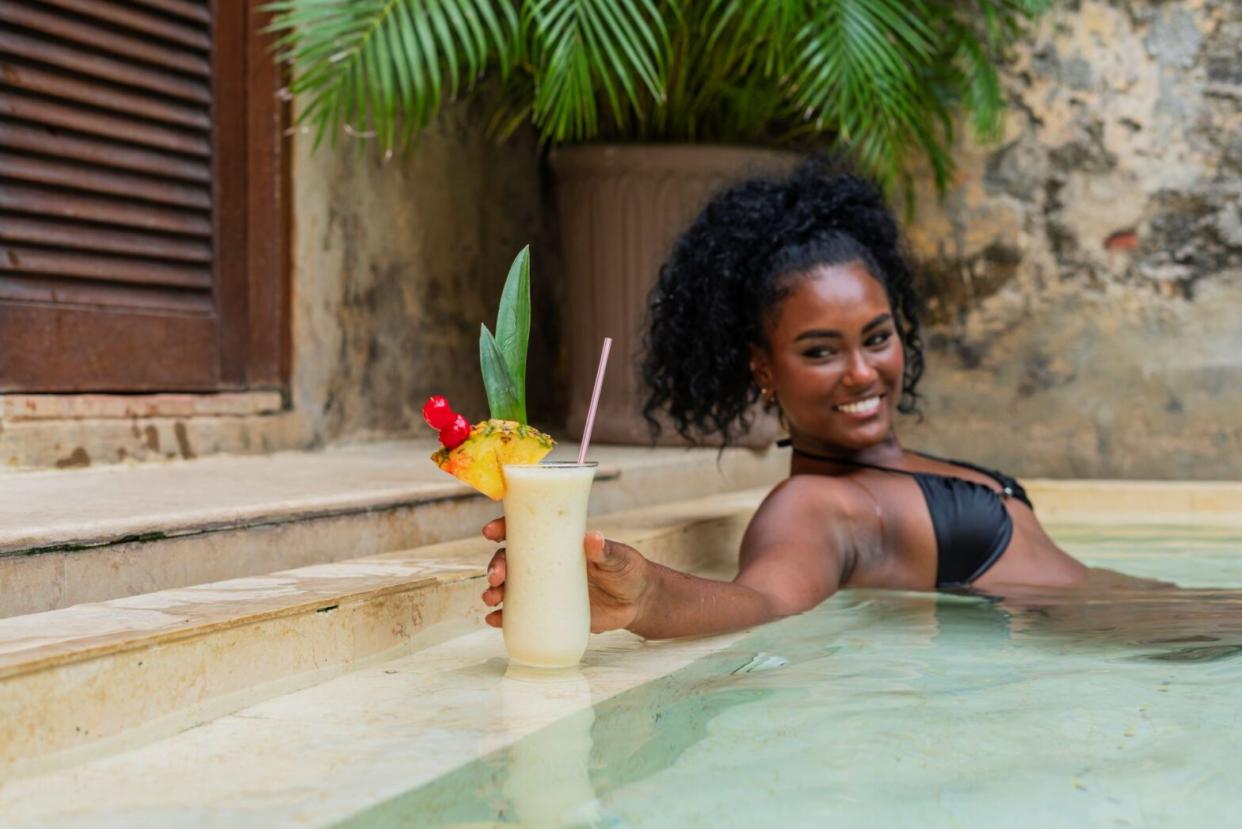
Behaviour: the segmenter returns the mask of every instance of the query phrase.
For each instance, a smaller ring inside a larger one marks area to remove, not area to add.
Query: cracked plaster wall
[[[408,154],[384,160],[373,149],[359,154],[356,140],[313,149],[309,135],[296,136],[293,164],[294,210],[293,336],[294,364],[291,392],[295,409],[304,416],[312,443],[410,435],[431,437],[421,420],[420,407],[430,394],[443,394],[472,421],[487,416],[478,362],[479,324],[486,321],[491,328],[509,263],[524,244],[531,241],[534,312],[528,386],[533,419],[559,410],[562,384],[539,382],[559,370],[559,324],[556,312],[563,294],[558,254],[544,214],[538,148],[530,133],[499,145],[484,135],[482,116],[470,104],[450,107]]]
[[[1225,479],[1242,478],[1242,16],[1235,0],[1097,2],[1064,3],[1044,20],[1004,77],[1013,104],[1002,141],[984,146],[964,140],[958,150],[959,175],[942,206],[924,185],[910,238],[931,293],[924,423],[902,425],[908,444],[978,459],[1025,475]],[[312,152],[303,137],[295,147],[294,401],[316,441],[421,433],[417,412],[427,394],[444,393],[472,417],[486,411],[477,366],[477,325],[492,319],[508,263],[522,243],[533,240],[536,315],[530,386],[533,418],[555,424],[565,408],[559,312],[564,286],[537,147],[529,134],[499,147],[484,136],[481,117],[466,104],[450,109],[407,158],[384,162],[348,143]]]
[[[1222,479],[1242,479],[1242,4],[1234,0],[1085,2],[1062,5],[1043,21],[1004,78],[1012,103],[1003,141],[983,147],[965,140],[957,153],[960,173],[943,205],[924,187],[908,235],[931,293],[924,423],[905,430],[907,442],[1001,466],[1026,475]]]

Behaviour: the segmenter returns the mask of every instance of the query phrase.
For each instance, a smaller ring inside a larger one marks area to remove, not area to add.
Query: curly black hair
[[[861,261],[886,289],[906,357],[899,412],[918,413],[917,385],[925,366],[919,330],[920,302],[895,218],[875,184],[839,169],[831,159],[815,157],[803,162],[786,178],[756,178],[737,184],[715,196],[675,244],[650,297],[642,372],[650,391],[643,412],[655,436],[661,427],[655,413],[666,409],[678,433],[695,444],[714,434],[731,444],[749,429],[760,393],[749,368],[751,344],[766,346],[764,321],[792,286],[790,278],[816,267]]]

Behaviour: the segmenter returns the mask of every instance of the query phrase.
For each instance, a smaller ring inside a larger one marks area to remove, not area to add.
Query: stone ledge
[[[146,539],[153,539],[441,501],[480,498],[472,489],[439,471],[427,460],[437,445],[431,440],[356,445],[315,452],[290,452],[261,457],[215,457],[187,463],[65,471],[22,472],[4,479],[9,491],[0,512],[0,555],[41,553]],[[610,481],[631,470],[662,470],[672,473],[692,467],[717,466],[718,455],[715,449],[683,450],[599,446],[591,455],[600,462],[599,481]],[[780,450],[760,453],[730,449],[718,465],[722,473],[739,472],[738,466],[762,467],[775,483],[788,455]],[[574,445],[559,446],[552,457],[567,457],[577,452]]]
[[[1220,526],[1242,526],[1242,482],[1091,480],[1027,479],[1024,485],[1042,522],[1049,524],[1086,524],[1105,525],[1126,522],[1150,525],[1180,525],[1204,523]]]
[[[453,821],[451,815],[410,810],[396,816],[382,807],[476,759],[514,746],[529,736],[538,743],[524,756],[552,772],[538,775],[541,786],[519,786],[533,801],[518,800],[503,826],[548,827],[566,825],[565,814],[536,805],[553,786],[567,803],[591,792],[577,792],[575,782],[585,783],[591,758],[593,716],[583,710],[701,662],[695,674],[701,678],[713,670],[699,660],[728,660],[742,668],[753,662],[754,651],[730,652],[746,632],[651,642],[619,630],[597,635],[577,672],[534,676],[509,669],[501,637],[489,629],[440,627],[435,639],[407,653],[364,666],[311,687],[271,697],[170,737],[44,775],[6,780],[0,791],[0,822],[13,829],[82,829],[83,825],[159,829],[175,826],[257,829],[357,826],[483,826]],[[617,825],[620,821],[568,819],[571,826]]]
[[[254,414],[221,414],[185,416],[79,417],[4,421],[0,430],[0,481],[7,482],[9,472],[20,476],[29,470],[46,470],[118,467],[123,469],[132,464],[160,464],[229,453],[247,455],[296,450],[310,445],[315,436],[305,414],[294,409]]]
[[[280,392],[261,391],[257,392],[229,392],[213,394],[161,394],[139,395],[78,394],[70,395],[38,394],[0,394],[0,421],[17,422],[36,420],[123,419],[164,417],[169,418],[204,416],[240,416],[276,413],[284,407]]]
[[[363,445],[310,453],[287,453],[264,458],[216,458],[156,466],[15,474],[1,479],[15,484],[0,506],[0,617],[40,612],[73,605],[417,547],[474,535],[482,524],[499,514],[501,508],[428,463],[432,443],[407,442]],[[597,514],[767,485],[779,479],[788,461],[785,452],[692,450],[604,446],[591,453],[603,464],[592,497],[592,511]],[[557,448],[560,455],[573,455],[574,446]]]
[[[111,744],[133,729],[160,721],[164,735],[202,720],[203,706],[214,707],[212,717],[228,712],[228,700],[253,702],[266,685],[284,691],[323,680],[324,675],[401,648],[414,634],[437,622],[478,619],[485,609],[479,600],[484,568],[494,546],[477,537],[412,550],[143,595],[0,620],[0,767],[6,775],[31,773],[72,762]],[[610,536],[640,546],[649,557],[676,567],[695,569],[732,560],[749,517],[767,490],[760,489],[614,514],[591,522]]]
[[[476,758],[513,747],[528,736],[539,742],[525,756],[553,773],[539,775],[540,786],[520,786],[534,801],[518,801],[502,825],[536,827],[567,825],[563,813],[535,805],[551,786],[568,802],[581,795],[573,783],[585,783],[591,758],[593,717],[585,709],[699,663],[697,677],[713,671],[699,660],[728,660],[742,668],[753,662],[754,651],[730,652],[746,632],[652,642],[619,630],[596,636],[577,673],[532,676],[509,669],[501,637],[488,629],[442,626],[434,639],[412,650],[299,690],[270,697],[170,737],[39,776],[6,780],[0,791],[0,822],[13,829],[81,829],[85,825],[130,829],[180,826],[258,829],[357,826],[482,826],[452,821],[452,816],[411,810],[395,815],[382,807]],[[617,825],[618,821],[569,819],[569,825]]]

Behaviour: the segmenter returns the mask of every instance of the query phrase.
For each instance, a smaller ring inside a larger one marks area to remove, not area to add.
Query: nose
[[[863,389],[868,387],[874,383],[877,377],[877,371],[866,353],[856,349],[850,352],[850,357],[844,378],[845,384],[851,388]]]

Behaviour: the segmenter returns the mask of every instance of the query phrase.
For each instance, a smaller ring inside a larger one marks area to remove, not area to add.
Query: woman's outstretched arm
[[[833,594],[839,587],[846,563],[853,555],[857,535],[853,493],[826,479],[790,478],[772,491],[752,518],[741,543],[738,574],[730,583],[702,578],[648,562],[649,584],[630,630],[649,639],[724,632],[744,628],[809,610]]]
[[[835,488],[791,478],[772,492],[751,521],[742,543],[739,572],[733,581],[720,581],[691,575],[651,562],[629,546],[604,539],[599,533],[588,533],[585,542],[593,633],[623,627],[643,637],[657,639],[727,632],[748,627],[807,610],[831,595],[838,588],[846,560],[852,555],[853,521],[842,500],[830,496]],[[484,602],[493,607],[503,602],[504,550],[500,550],[488,570],[489,588],[483,593]],[[484,535],[499,542],[504,536],[503,520],[496,520],[484,528]],[[500,626],[503,611],[488,613],[487,623]]]

